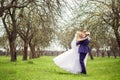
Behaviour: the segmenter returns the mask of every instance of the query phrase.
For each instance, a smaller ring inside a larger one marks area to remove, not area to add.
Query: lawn
[[[79,74],[75,75],[76,74],[72,74],[63,70],[54,64],[52,60],[55,57],[45,56],[39,58],[26,61],[22,61],[20,56],[19,58],[18,56],[18,61],[16,62],[10,62],[9,59],[10,61],[9,57],[4,56],[0,56],[0,80],[120,80],[120,58],[115,59],[113,58],[95,58],[95,60],[92,60],[88,59],[87,66],[87,75],[83,75]]]

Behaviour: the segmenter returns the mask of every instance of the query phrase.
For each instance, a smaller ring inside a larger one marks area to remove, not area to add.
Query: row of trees
[[[120,5],[120,0],[85,0],[83,1],[77,2],[79,7],[78,6],[75,10],[74,8],[73,14],[76,15],[64,26],[67,26],[66,29],[63,30],[59,33],[64,33],[60,35],[59,36],[60,40],[59,38],[61,44],[67,49],[70,49],[70,43],[74,35],[77,30],[83,30],[85,29],[90,31],[91,33],[91,41],[90,45],[91,49],[96,49],[96,56],[103,55],[101,56],[108,55],[110,58],[110,55],[114,55],[114,57],[120,56]],[[91,59],[93,59],[93,55],[94,54],[90,53]],[[60,36],[63,35],[64,34],[64,36]],[[65,46],[68,45],[69,45],[69,46]]]
[[[120,9],[119,4],[120,6],[120,1],[118,0],[79,0],[69,0],[71,1],[63,0],[39,0],[41,1],[35,0],[20,0],[22,1],[14,0],[1,0],[0,3],[0,15],[4,28],[6,32],[4,36],[1,37],[1,41],[0,44],[4,45],[6,47],[3,43],[4,41],[6,44],[7,39],[9,44],[8,44],[10,49],[11,61],[16,61],[16,48],[20,48],[24,46],[23,60],[27,60],[28,52],[28,45],[30,48],[31,52],[30,57],[32,58],[36,57],[36,56],[35,52],[41,48],[44,48],[50,45],[51,41],[55,40],[57,43],[59,42],[66,50],[70,49],[70,44],[76,31],[78,30],[82,30],[86,29],[90,31],[91,33],[91,40],[92,38],[90,45],[91,49],[96,49],[96,54],[97,56],[102,55],[104,56],[106,51],[108,56],[113,55],[116,57],[118,54],[120,57],[119,49],[120,51]],[[90,53],[91,59],[93,59],[93,55],[94,54]],[[6,42],[5,40],[6,36],[7,38]],[[56,40],[56,36],[58,40],[57,42]]]
[[[6,41],[8,40],[8,44],[9,46],[10,51],[11,61],[16,61],[17,59],[16,49],[22,47],[20,46],[24,46],[23,60],[27,60],[28,52],[28,45],[30,46],[31,54],[30,53],[31,58],[32,58],[36,57],[35,50],[38,46],[38,48],[43,48],[47,46],[49,46],[54,34],[53,35],[54,30],[54,26],[56,22],[57,15],[59,14],[60,8],[60,4],[59,0],[39,0],[41,1],[35,0],[1,0],[0,3],[0,15],[5,31],[4,36],[1,37],[1,40],[5,42],[5,44],[1,42],[1,44],[6,45],[7,43]],[[4,37],[7,37],[7,40],[5,41],[6,38]]]

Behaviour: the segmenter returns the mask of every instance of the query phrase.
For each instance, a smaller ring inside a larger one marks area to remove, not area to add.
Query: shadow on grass
[[[87,74],[83,74],[79,73],[80,74],[74,74],[69,72],[65,72],[53,70],[54,71],[50,70],[49,72],[54,74],[63,75],[67,75],[78,76],[82,76],[85,77],[83,76],[88,77],[91,75]]]
[[[54,72],[61,75],[74,75],[72,73],[62,72]]]

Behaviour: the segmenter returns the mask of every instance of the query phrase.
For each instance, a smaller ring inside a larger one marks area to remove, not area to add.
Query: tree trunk
[[[12,30],[9,30],[8,25],[7,27],[7,22],[5,21],[6,17],[5,15],[3,19],[2,17],[2,19],[5,29],[6,30],[9,42],[10,51],[11,61],[16,61],[17,60],[16,51],[15,42],[17,34],[16,30],[17,32],[16,27],[16,22],[17,21],[13,20],[14,16],[12,18],[12,22],[13,22],[12,26]]]
[[[89,53],[91,60],[94,60],[94,58],[91,52],[91,50]],[[92,51],[93,45],[90,46],[90,47]]]
[[[10,51],[11,61],[16,61],[17,59],[17,57],[16,54],[17,56],[16,52],[15,41],[9,40]]]
[[[120,12],[120,8],[115,6],[120,6],[115,3],[119,3],[119,2],[115,0],[114,2],[114,0],[112,1],[112,5],[113,17],[114,15],[112,23],[112,27],[114,31],[116,39],[117,42],[119,47],[119,52],[120,50],[120,36],[119,32],[120,24],[120,14],[119,16]]]
[[[118,42],[119,49],[120,51],[120,36],[118,30],[119,29],[114,28],[113,27],[116,38],[117,44]]]
[[[89,53],[91,60],[94,60],[94,58],[91,52]]]
[[[116,59],[117,57],[115,51],[113,49],[113,54]]]
[[[103,57],[105,57],[105,52],[103,50],[101,53],[102,58]]]
[[[97,49],[96,52],[97,57],[99,57],[99,49]]]
[[[24,42],[24,51],[23,56],[23,60],[27,60],[28,48],[28,44],[25,40]]]
[[[110,58],[110,54],[111,56],[110,52],[111,51],[107,51],[108,58]]]
[[[30,49],[31,51],[30,58],[35,58],[36,56],[35,50],[35,46],[33,45],[31,44],[33,43],[29,43]]]
[[[37,51],[37,57],[40,57],[41,56],[40,49],[38,46]]]

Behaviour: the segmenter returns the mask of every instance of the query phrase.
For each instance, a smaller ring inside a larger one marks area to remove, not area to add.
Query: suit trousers
[[[83,53],[81,52],[79,56],[79,60],[81,67],[82,70],[81,73],[86,74],[86,69],[85,65],[84,60],[87,54],[88,53]]]

